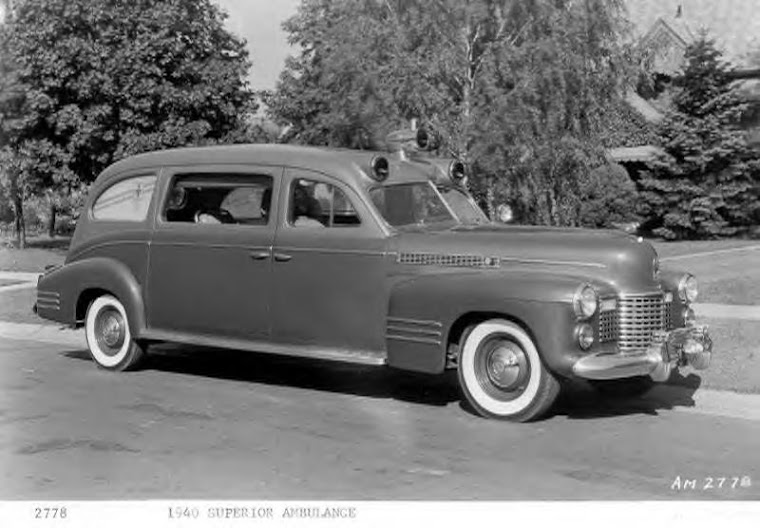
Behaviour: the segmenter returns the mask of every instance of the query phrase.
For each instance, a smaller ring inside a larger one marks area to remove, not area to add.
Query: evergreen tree
[[[713,40],[704,33],[686,49],[684,70],[674,79],[673,108],[661,126],[659,134],[667,156],[651,164],[651,170],[639,182],[644,206],[642,212],[648,219],[646,226],[655,234],[669,239],[708,238],[734,235],[745,231],[760,220],[760,158],[748,145],[746,135],[737,125],[746,105],[738,98],[728,74],[730,70]]]

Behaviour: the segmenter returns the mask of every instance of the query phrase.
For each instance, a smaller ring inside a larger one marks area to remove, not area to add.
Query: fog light
[[[592,346],[594,342],[594,334],[593,329],[590,324],[585,323],[577,326],[575,331],[576,337],[578,341],[579,346],[584,350],[588,350]]]
[[[693,309],[688,307],[683,310],[682,314],[682,318],[685,326],[691,327],[696,324],[696,318],[695,313]]]

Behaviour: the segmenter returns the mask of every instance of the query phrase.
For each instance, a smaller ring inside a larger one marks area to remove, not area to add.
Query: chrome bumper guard
[[[673,368],[689,366],[697,370],[702,370],[708,367],[711,359],[713,343],[709,335],[707,326],[695,326],[669,331],[655,331],[650,346],[642,351],[627,353],[601,353],[591,354],[576,361],[572,368],[574,374],[584,379],[597,380],[606,380],[645,375],[649,375],[654,381],[663,382],[668,379]]]

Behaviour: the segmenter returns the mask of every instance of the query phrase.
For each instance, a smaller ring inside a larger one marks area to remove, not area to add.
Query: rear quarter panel
[[[163,184],[159,168],[143,168],[118,174],[105,172],[93,185],[81,213],[64,266],[42,275],[38,283],[38,313],[41,317],[69,325],[81,323],[84,316],[80,302],[83,295],[90,291],[98,290],[111,293],[123,303],[128,312],[132,334],[139,336],[145,325],[144,305],[142,301],[149,263],[149,250],[158,198]],[[139,221],[97,220],[92,217],[92,206],[102,192],[124,179],[155,174],[157,179],[146,217]],[[57,298],[59,308],[40,301],[46,298]]]

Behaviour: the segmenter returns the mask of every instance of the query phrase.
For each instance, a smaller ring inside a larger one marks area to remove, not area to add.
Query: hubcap
[[[124,342],[126,333],[124,319],[118,311],[113,308],[109,307],[103,309],[97,316],[95,323],[95,331],[99,347],[106,355],[114,355],[119,352]]]
[[[500,389],[510,391],[520,386],[524,381],[527,376],[527,360],[523,351],[518,345],[510,341],[504,340],[500,340],[489,352],[486,361],[487,374],[490,381]]]
[[[474,362],[475,375],[482,390],[489,396],[502,402],[511,401],[519,397],[525,391],[531,376],[531,367],[529,358],[521,346],[508,334],[495,334],[482,341],[475,353]]]

